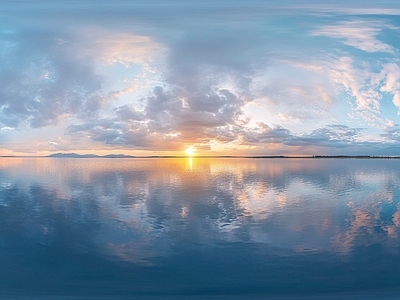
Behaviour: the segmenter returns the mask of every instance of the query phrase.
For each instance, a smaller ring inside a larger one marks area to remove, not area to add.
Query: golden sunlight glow
[[[186,155],[191,156],[195,155],[195,153],[196,151],[194,146],[193,145],[188,147],[187,147],[185,151]]]
[[[187,158],[189,159],[189,166],[190,170],[193,170],[193,158],[191,157]]]

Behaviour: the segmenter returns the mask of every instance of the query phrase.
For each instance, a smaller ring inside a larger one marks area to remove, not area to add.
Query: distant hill
[[[132,158],[136,156],[132,156],[123,154],[109,154],[107,155],[106,155],[100,157],[109,158]]]
[[[75,153],[55,153],[48,156],[49,157],[69,158],[95,158],[100,156],[93,154],[83,154],[83,155]]]
[[[55,153],[50,155],[47,157],[66,158],[131,158],[135,156],[131,156],[122,154],[111,154],[103,156],[101,156],[93,154],[86,154],[68,153]]]

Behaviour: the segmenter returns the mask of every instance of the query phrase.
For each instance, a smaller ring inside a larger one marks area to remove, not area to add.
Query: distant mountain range
[[[132,158],[136,156],[125,155],[123,154],[112,154],[101,156],[93,154],[86,154],[68,153],[55,153],[48,156],[49,157],[68,158]]]

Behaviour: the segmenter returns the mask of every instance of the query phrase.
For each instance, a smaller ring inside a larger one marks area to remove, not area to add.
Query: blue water
[[[397,298],[400,283],[400,160],[384,159],[209,159],[192,158],[172,159],[120,159],[2,158],[0,162],[0,296],[39,297],[89,297],[169,299],[192,297],[196,299],[211,299],[241,297],[333,297],[338,295],[385,296]]]

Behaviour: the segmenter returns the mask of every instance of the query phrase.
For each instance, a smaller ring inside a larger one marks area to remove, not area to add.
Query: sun
[[[191,156],[195,155],[195,148],[192,144],[192,146],[187,147],[185,151],[186,155]]]

